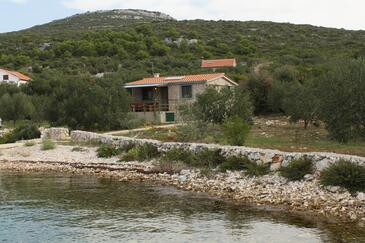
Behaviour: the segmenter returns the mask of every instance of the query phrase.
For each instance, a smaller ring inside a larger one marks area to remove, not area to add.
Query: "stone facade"
[[[47,128],[41,131],[41,138],[44,139],[62,140],[66,140],[70,138],[70,133],[68,128]]]
[[[234,155],[239,156],[246,156],[251,160],[263,164],[269,164],[272,171],[274,171],[282,167],[288,165],[289,161],[303,157],[307,157],[314,161],[316,171],[319,172],[331,164],[341,159],[349,160],[355,163],[365,166],[365,157],[346,155],[331,153],[314,152],[310,153],[296,153],[284,152],[276,150],[231,146],[226,146],[214,144],[181,143],[166,143],[155,140],[143,139],[138,139],[127,137],[105,135],[81,131],[73,131],[71,134],[71,139],[77,142],[98,142],[106,144],[111,144],[117,146],[122,146],[126,144],[143,144],[148,143],[157,146],[160,151],[167,151],[173,148],[183,148],[193,152],[202,149],[216,150],[217,149],[221,150],[222,155],[226,156],[226,157]]]

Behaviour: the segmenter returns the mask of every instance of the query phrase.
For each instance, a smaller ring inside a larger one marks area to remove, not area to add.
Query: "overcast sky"
[[[183,19],[240,20],[265,20],[279,22],[288,22],[300,24],[310,24],[318,26],[323,26],[358,30],[360,29],[365,30],[365,0],[0,0],[1,19],[0,20],[0,32],[6,32],[18,30],[66,17],[73,14],[93,10],[124,8],[130,8],[151,10],[164,12],[179,20]]]

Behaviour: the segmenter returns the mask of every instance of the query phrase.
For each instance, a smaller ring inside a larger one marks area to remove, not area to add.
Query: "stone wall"
[[[41,138],[44,139],[64,140],[66,140],[70,138],[70,133],[68,128],[47,128],[41,131]]]
[[[314,152],[310,153],[296,153],[284,152],[276,150],[231,146],[227,146],[212,144],[182,143],[166,143],[155,140],[143,139],[137,139],[126,137],[105,135],[81,131],[73,131],[71,134],[71,139],[77,142],[97,142],[107,144],[111,144],[117,146],[121,146],[132,143],[135,144],[143,144],[148,143],[157,146],[160,151],[167,151],[173,148],[183,148],[193,152],[204,148],[212,150],[220,149],[222,154],[227,157],[233,155],[242,156],[246,156],[251,160],[263,164],[270,164],[271,170],[274,171],[280,168],[280,167],[288,165],[289,161],[305,156],[313,160],[317,171],[321,171],[329,165],[341,159],[349,160],[359,164],[365,166],[365,157],[346,155],[331,153]]]

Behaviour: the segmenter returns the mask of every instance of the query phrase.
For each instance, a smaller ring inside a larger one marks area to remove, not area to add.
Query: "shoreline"
[[[365,201],[361,200],[345,191],[331,192],[320,186],[316,178],[307,181],[289,182],[282,177],[275,175],[269,175],[261,177],[245,177],[242,172],[235,172],[219,173],[209,178],[200,174],[199,170],[183,170],[178,174],[157,173],[153,171],[153,161],[147,162],[118,162],[114,159],[100,159],[95,157],[95,148],[87,148],[88,152],[82,158],[79,153],[71,152],[67,155],[79,157],[70,163],[64,151],[72,151],[73,146],[58,146],[55,151],[39,151],[38,156],[31,156],[20,158],[12,155],[20,149],[25,149],[25,147],[9,149],[11,154],[0,156],[0,171],[31,172],[44,172],[69,173],[115,179],[119,181],[142,181],[167,186],[173,186],[181,190],[206,193],[219,198],[232,200],[238,203],[242,203],[259,207],[267,207],[297,214],[306,214],[338,221],[356,223],[360,226],[365,227]],[[63,153],[64,160],[59,160],[51,155]],[[49,157],[49,161],[39,158],[39,154]],[[94,161],[87,159],[94,157]]]

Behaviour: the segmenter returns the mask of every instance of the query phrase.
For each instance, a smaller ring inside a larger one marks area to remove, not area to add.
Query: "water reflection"
[[[128,183],[96,178],[89,176],[42,174],[28,174],[0,172],[0,240],[12,242],[41,242],[45,241],[60,242],[76,241],[80,242],[123,241],[131,240],[136,241],[163,242],[232,242],[236,241],[255,242],[358,242],[365,241],[365,230],[346,224],[341,225],[325,223],[312,218],[293,215],[280,211],[267,211],[242,205],[238,205],[213,198],[203,194],[179,191],[171,187],[163,187],[150,185],[143,183]]]

